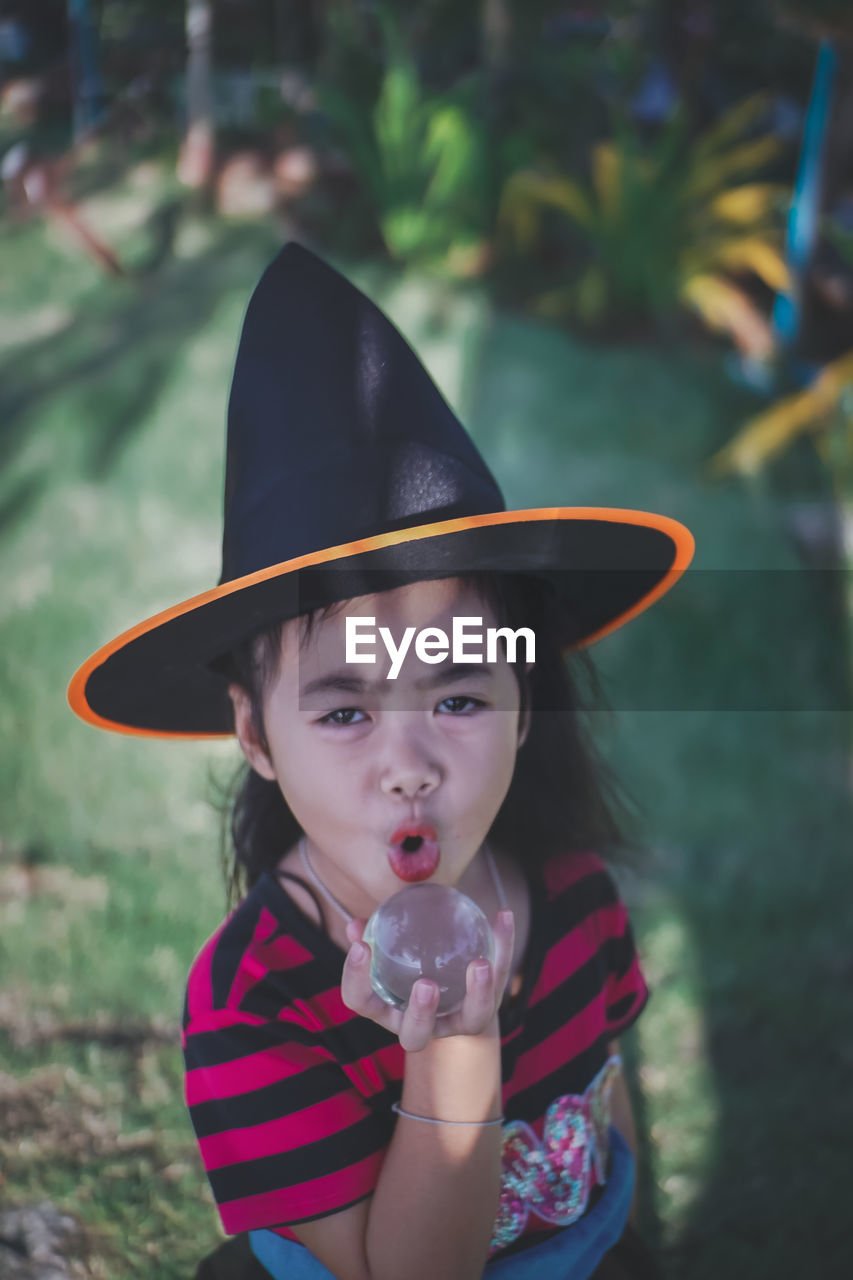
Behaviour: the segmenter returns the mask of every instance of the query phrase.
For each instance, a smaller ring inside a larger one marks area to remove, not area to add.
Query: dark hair
[[[511,853],[520,864],[542,864],[557,852],[593,850],[610,862],[627,862],[635,852],[633,803],[591,741],[585,715],[595,702],[598,711],[603,703],[598,677],[586,649],[564,657],[560,649],[548,583],[529,574],[485,572],[453,574],[491,605],[500,626],[533,628],[536,638],[536,663],[528,674],[523,646],[519,646],[513,668],[520,688],[520,720],[529,704],[532,712],[528,736],[519,750],[510,788],[488,834],[495,844]],[[229,906],[233,907],[264,871],[270,871],[303,832],[278,787],[247,766],[240,769],[229,792],[230,822],[223,832],[223,859]],[[283,622],[251,637],[228,656],[230,676],[248,692],[257,738],[265,743],[262,709],[263,690],[278,668]],[[342,601],[300,616],[304,626],[301,642],[310,637],[318,621],[345,607]],[[311,886],[293,876],[308,889],[321,909]]]

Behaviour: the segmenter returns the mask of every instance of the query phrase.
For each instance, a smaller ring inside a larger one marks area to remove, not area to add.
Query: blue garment
[[[632,1197],[635,1173],[633,1155],[618,1130],[610,1126],[610,1172],[602,1194],[595,1205],[577,1221],[548,1239],[521,1252],[487,1261],[482,1280],[586,1280],[592,1274],[606,1252],[615,1245],[624,1231]],[[332,1274],[305,1246],[264,1229],[248,1232],[251,1250],[275,1280],[334,1280]]]

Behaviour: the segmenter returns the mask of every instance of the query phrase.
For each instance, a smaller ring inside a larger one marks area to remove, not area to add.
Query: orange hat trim
[[[285,573],[397,544],[457,532],[471,528],[510,523],[574,519],[641,525],[661,531],[673,539],[676,549],[675,561],[657,586],[628,610],[576,645],[568,646],[566,652],[588,645],[614,631],[645,610],[670,589],[687,568],[693,556],[695,543],[692,535],[684,525],[668,517],[630,509],[589,507],[551,507],[498,512],[459,518],[397,530],[325,549],[288,560],[219,585],[154,615],[119,635],[95,652],[76,672],[69,685],[67,696],[70,707],[80,718],[94,726],[137,737],[188,739],[221,739],[232,737],[232,733],[165,732],[129,726],[103,718],[90,708],[85,697],[85,687],[91,673],[117,651],[140,636],[173,619],[222,597]]]

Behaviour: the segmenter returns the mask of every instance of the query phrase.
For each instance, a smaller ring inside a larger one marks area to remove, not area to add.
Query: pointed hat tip
[[[290,240],[285,242],[280,251],[278,257],[304,257],[316,261],[324,261],[316,253],[300,242],[295,240]]]

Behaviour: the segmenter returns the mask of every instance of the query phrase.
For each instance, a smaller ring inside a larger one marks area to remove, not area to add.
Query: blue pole
[[[819,226],[822,168],[837,56],[832,44],[826,39],[820,43],[814,80],[806,117],[793,199],[789,213],[786,238],[786,257],[792,279],[791,293],[779,293],[774,302],[772,321],[778,345],[782,348],[791,347],[799,336],[802,317],[802,280],[813,250]]]
[[[103,110],[103,91],[98,61],[97,34],[93,23],[88,0],[68,0],[68,12],[74,103],[74,139],[80,138],[99,121]]]

